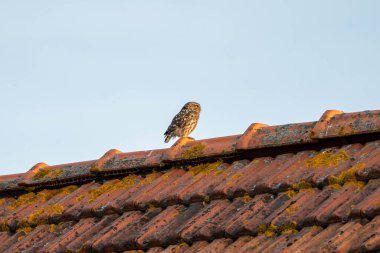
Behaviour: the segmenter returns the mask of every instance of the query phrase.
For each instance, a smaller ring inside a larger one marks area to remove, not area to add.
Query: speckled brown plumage
[[[194,130],[197,124],[199,117],[201,109],[200,103],[192,102],[187,102],[183,107],[179,113],[174,117],[171,123],[165,133],[164,132],[165,138],[165,143],[169,142],[171,138],[180,137],[188,137],[190,133]]]

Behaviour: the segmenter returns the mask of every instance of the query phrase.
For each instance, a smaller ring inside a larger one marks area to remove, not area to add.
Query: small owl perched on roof
[[[188,137],[190,133],[194,130],[197,124],[199,117],[201,109],[200,103],[192,102],[187,102],[183,107],[179,113],[174,117],[171,123],[165,133],[164,132],[165,138],[165,143],[169,142],[171,138],[178,137]]]

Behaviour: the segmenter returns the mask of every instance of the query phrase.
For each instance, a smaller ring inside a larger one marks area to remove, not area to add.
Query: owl
[[[190,133],[194,130],[197,124],[200,115],[201,107],[199,103],[193,102],[188,102],[183,106],[181,110],[173,119],[171,123],[168,128],[164,134],[165,136],[165,143],[169,142],[171,138],[180,137],[188,137]]]

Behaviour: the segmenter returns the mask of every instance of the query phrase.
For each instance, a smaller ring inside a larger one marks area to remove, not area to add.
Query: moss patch
[[[346,171],[344,171],[337,176],[329,176],[328,179],[328,184],[331,185],[340,185],[342,186],[347,183],[352,183],[359,182],[357,178],[356,177],[355,172],[360,169],[364,168],[366,166],[364,163],[360,163],[352,167]],[[362,183],[358,183],[361,185],[362,185]]]
[[[4,232],[9,231],[9,227],[6,220],[4,219],[0,219],[0,232]]]
[[[38,180],[46,178],[55,178],[59,176],[63,173],[63,170],[59,169],[50,169],[40,168],[37,173],[33,176],[33,180]]]
[[[36,226],[46,224],[48,223],[48,218],[53,215],[57,215],[62,214],[64,210],[63,206],[57,203],[44,208],[41,208],[37,209],[26,218],[21,220],[20,221],[18,225],[19,228],[27,227],[32,226]]]
[[[250,202],[252,199],[252,197],[247,193],[245,193],[243,197],[243,202],[246,203]]]
[[[8,206],[9,210],[13,211],[17,209],[22,206],[39,202],[45,202],[57,195],[61,195],[61,196],[70,194],[78,188],[78,186],[72,185],[70,186],[65,187],[58,189],[48,190],[44,190],[37,193],[32,192],[24,194],[20,196],[12,203]]]
[[[199,144],[189,149],[184,151],[182,154],[182,156],[186,159],[192,159],[204,156],[204,152],[205,146],[201,144]]]
[[[97,188],[90,190],[89,194],[91,195],[91,200],[90,198],[89,203],[93,202],[95,200],[102,195],[108,192],[119,189],[130,188],[134,186],[138,177],[135,175],[130,175],[120,180],[118,179],[110,181],[107,182]],[[78,201],[80,201],[80,199],[78,200],[79,196],[78,195],[77,200]]]
[[[203,205],[204,206],[208,206],[206,205],[210,204],[210,197],[209,196],[205,196],[202,203]]]
[[[312,188],[312,187],[311,183],[303,181],[300,182],[300,183],[292,185],[292,189],[295,191],[299,191],[304,189],[308,189]]]
[[[146,175],[144,179],[139,182],[140,185],[143,185],[151,183],[153,180],[157,178],[157,176],[158,176],[156,171],[153,171],[153,172]]]
[[[201,164],[194,166],[189,169],[190,173],[194,176],[200,174],[207,175],[211,172],[217,169],[223,162],[221,161],[216,161],[218,162],[211,163]]]
[[[294,204],[291,205],[285,210],[288,215],[289,213],[289,215],[294,213],[300,209],[300,207],[298,205]]]
[[[264,235],[268,237],[271,237],[276,234],[276,232],[278,228],[278,227],[272,224],[271,224],[268,226],[266,226],[262,224],[262,225],[259,226],[258,230],[258,234],[260,235]]]
[[[33,228],[29,227],[22,227],[24,228],[17,229],[16,232],[23,232],[24,234],[19,236],[17,239],[19,241],[20,241],[27,235],[33,231]]]
[[[318,168],[328,166],[336,166],[342,162],[347,160],[350,158],[346,151],[340,151],[336,153],[334,153],[330,150],[325,150],[327,151],[321,152],[314,157],[310,159],[305,160],[305,166],[308,168]]]
[[[279,227],[272,224],[268,225],[270,226],[260,225],[258,229],[258,234],[260,235],[264,235],[268,237],[273,237],[274,235],[285,234],[293,234],[298,233],[298,230],[296,230],[297,223],[293,221],[292,222],[282,225],[284,226]]]
[[[298,230],[296,229],[297,223],[293,221],[293,222],[288,223],[282,226],[279,232],[282,234],[294,234],[298,233]]]

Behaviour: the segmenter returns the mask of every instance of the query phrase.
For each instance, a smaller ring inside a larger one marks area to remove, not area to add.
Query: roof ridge
[[[116,175],[124,175],[133,173],[144,174],[154,169],[161,170],[173,165],[193,164],[212,161],[246,155],[255,156],[265,154],[280,154],[282,149],[288,151],[293,149],[318,148],[329,146],[329,140],[334,140],[334,146],[339,139],[343,143],[350,143],[350,138],[355,138],[355,142],[362,137],[372,140],[380,138],[380,110],[346,113],[335,110],[327,110],[318,121],[270,126],[259,123],[252,123],[243,134],[199,140],[193,140],[185,138],[180,139],[170,148],[123,153],[118,150],[112,149],[106,152],[100,159],[50,166],[44,163],[38,163],[25,173],[4,176],[0,176],[0,192],[24,189],[28,187],[57,187],[73,183],[81,183],[101,177]]]

